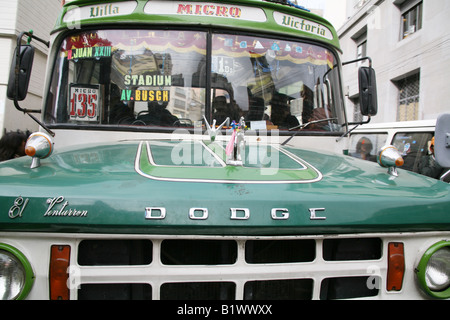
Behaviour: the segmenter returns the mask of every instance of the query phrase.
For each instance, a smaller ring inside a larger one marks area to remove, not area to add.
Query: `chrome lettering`
[[[208,218],[208,209],[206,208],[191,208],[189,212],[189,218],[192,220],[207,220]],[[202,213],[199,215],[195,214],[197,213]]]
[[[150,207],[145,209],[146,213],[146,214],[145,218],[148,220],[161,220],[165,219],[166,215],[166,209],[161,207]],[[156,215],[153,214],[155,211]]]
[[[287,209],[279,208],[275,208],[271,210],[271,216],[273,220],[288,220],[289,218],[289,210]]]
[[[167,215],[167,209],[163,207],[146,207],[145,210],[145,220],[164,220]],[[250,209],[246,208],[230,208],[230,220],[249,220],[251,215]],[[194,207],[189,209],[188,216],[190,220],[207,220],[209,217],[209,212],[208,208],[198,208]],[[272,220],[277,220],[286,221],[290,219],[290,214],[289,209],[285,208],[272,208],[270,212],[270,216]],[[327,210],[324,208],[309,208],[309,216],[310,220],[326,220],[327,218],[323,216],[319,216],[318,213]]]
[[[66,199],[62,196],[58,197],[52,198],[47,199],[48,208],[44,215],[44,217],[86,217],[89,211],[85,210],[80,210],[69,208],[67,208],[69,204],[69,202],[67,201],[63,201]],[[58,209],[58,205],[61,204],[62,202],[62,204]]]
[[[316,216],[316,212],[319,211],[323,211],[327,210],[324,208],[312,208],[308,210],[310,211],[310,220],[326,220],[326,217],[320,217]]]
[[[29,201],[29,199],[24,200],[22,197],[18,197],[14,202],[14,204],[10,209],[8,214],[9,218],[14,219],[18,217],[22,217],[22,214]]]
[[[250,210],[246,208],[230,208],[231,214],[231,220],[248,220],[250,217]]]

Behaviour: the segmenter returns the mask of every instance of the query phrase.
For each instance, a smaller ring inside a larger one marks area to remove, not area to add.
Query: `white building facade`
[[[442,0],[348,0],[348,20],[338,31],[343,51],[343,61],[349,61],[366,55],[372,58],[377,77],[379,113],[371,122],[387,122],[436,119],[439,114],[450,111],[450,93],[447,82],[450,72],[450,1]],[[357,69],[361,64],[344,66],[344,79],[347,96],[347,114],[350,121],[359,120]]]
[[[27,116],[15,109],[13,102],[7,99],[7,86],[9,78],[10,66],[17,42],[17,37],[21,32],[33,30],[35,35],[48,41],[50,38],[50,33],[61,10],[61,0],[0,0],[0,48],[3,48],[0,52],[0,138],[4,131],[27,130],[34,131],[38,129],[38,125]],[[32,76],[29,87],[27,99],[20,103],[23,108],[32,109],[41,109],[43,90],[47,60],[48,48],[44,45],[37,41],[32,41],[35,48],[35,53]],[[36,115],[39,119],[41,115]]]

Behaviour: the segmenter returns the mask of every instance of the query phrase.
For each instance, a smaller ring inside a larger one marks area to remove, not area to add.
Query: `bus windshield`
[[[227,118],[238,121],[242,116],[252,128],[286,130],[315,120],[330,119],[307,127],[308,130],[334,132],[341,131],[345,120],[339,70],[336,57],[331,50],[316,44],[255,36],[181,30],[131,30],[95,30],[73,33],[63,39],[53,70],[44,118],[48,125],[109,127],[172,128],[201,126],[205,115],[208,120],[216,119],[219,124]]]

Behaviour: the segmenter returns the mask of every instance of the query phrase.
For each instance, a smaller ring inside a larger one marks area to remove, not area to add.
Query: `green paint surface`
[[[437,231],[450,230],[450,186],[442,182],[414,174],[400,169],[398,178],[394,179],[382,168],[376,164],[348,157],[291,148],[284,150],[304,164],[308,164],[319,172],[322,179],[300,183],[288,183],[268,181],[266,176],[258,177],[258,169],[254,167],[174,167],[166,157],[176,144],[153,141],[144,141],[85,146],[78,149],[56,151],[50,158],[42,160],[42,165],[34,170],[30,169],[31,158],[23,158],[0,163],[0,231],[48,232],[207,235],[288,235],[387,232]],[[181,172],[188,181],[174,181],[155,179],[139,173],[137,169],[166,178],[171,174],[178,178],[172,171]],[[166,208],[167,214],[165,219],[155,220],[146,219],[146,208]],[[222,182],[203,182],[193,179],[193,174],[203,178],[262,179],[263,183],[241,180]],[[231,208],[247,208],[251,214],[248,220],[231,220]],[[207,220],[190,220],[189,215],[190,208],[208,208]],[[169,167],[151,165],[143,146],[158,145],[153,151],[158,165],[165,164]],[[290,218],[284,220],[273,220],[271,213],[276,208],[288,209]],[[324,208],[326,211],[317,211],[317,215],[327,220],[310,220],[310,208]],[[270,177],[274,179],[291,178],[282,172]],[[306,179],[306,169],[295,175],[295,179]],[[296,161],[286,160],[286,164],[294,165]]]

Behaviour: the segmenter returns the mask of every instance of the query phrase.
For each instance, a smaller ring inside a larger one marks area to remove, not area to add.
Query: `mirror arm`
[[[17,110],[18,110],[26,114],[31,118],[44,129],[53,137],[55,137],[55,133],[51,130],[39,120],[30,113],[41,113],[41,110],[30,110],[21,108],[18,102],[16,97],[14,100],[14,104]]]
[[[33,35],[33,30],[28,31],[30,32],[22,32],[19,36],[17,42],[17,46],[20,46],[21,44],[22,39],[25,35],[29,37],[28,38],[27,44],[30,44],[32,39],[34,39],[42,43],[48,48],[50,47],[50,42],[38,37]]]
[[[30,32],[22,32],[19,36],[17,40],[16,60],[15,75],[15,90],[16,92],[14,100],[14,104],[17,110],[29,116],[44,129],[53,137],[55,136],[55,133],[52,131],[39,120],[30,113],[41,113],[41,110],[33,110],[27,109],[20,107],[17,97],[18,96],[19,86],[20,59],[22,38],[26,35],[28,38],[28,44],[34,39],[42,43],[48,47],[51,46],[49,42],[42,39],[33,35],[33,31],[31,29]]]
[[[371,122],[371,116],[366,116],[369,118],[365,121],[357,122],[351,122],[347,124],[349,125],[362,125],[367,124]]]
[[[348,126],[354,125],[356,126],[351,129],[348,129],[343,135],[336,139],[336,142],[338,142],[342,140],[342,139],[346,137],[355,130],[361,125],[370,123],[371,119],[371,116],[368,116],[368,120],[367,121],[357,122],[348,123]]]
[[[361,58],[345,62],[342,63],[343,66],[354,63],[367,60],[369,61],[369,67],[372,67],[372,59],[369,57],[363,57]]]
[[[55,133],[45,125],[39,120],[31,114],[29,112],[28,115],[29,116],[38,124],[49,134],[53,137],[55,137]]]
[[[34,110],[30,109],[27,109],[20,107],[19,103],[16,97],[14,100],[14,104],[17,110],[24,113],[25,114],[36,113],[40,113],[43,112],[39,109]],[[17,96],[17,93],[16,94]]]

